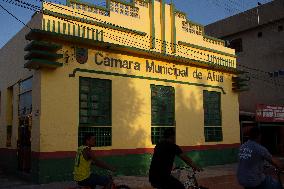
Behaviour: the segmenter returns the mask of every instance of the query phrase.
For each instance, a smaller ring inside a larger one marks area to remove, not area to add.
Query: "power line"
[[[107,38],[112,39],[117,42],[125,44],[125,43],[129,45],[130,42],[130,45],[134,46],[133,44],[134,42],[136,47],[137,46],[143,49],[144,48],[149,48],[149,46],[146,46],[142,43],[138,43],[138,45],[136,41],[130,41],[129,39],[134,37],[132,36],[128,38],[127,38],[119,36],[104,32],[104,36],[109,37]],[[197,50],[192,50],[184,46],[178,44],[174,44],[178,46],[177,47],[178,52],[188,56],[191,57],[197,58],[193,53],[196,53],[203,54]],[[95,30],[88,27],[71,21],[67,19],[59,18],[61,17],[53,16],[57,18],[73,24],[88,30]],[[246,67],[248,66],[242,66],[250,69],[251,69],[255,71],[260,71],[260,70],[252,68]],[[186,50],[188,52],[185,52],[179,51],[179,48],[182,48]],[[161,41],[163,40],[157,39],[154,40],[162,43],[160,44],[165,43]],[[259,77],[254,76],[252,77],[259,80],[264,80],[262,79],[257,78]],[[71,11],[82,15],[84,15],[83,14],[76,11]],[[51,5],[57,6],[57,7],[62,9],[63,8],[53,4]],[[141,40],[141,39],[139,40],[146,42],[151,42],[149,41]],[[166,44],[172,44],[174,43],[166,42]],[[124,35],[126,34],[120,31],[118,32],[121,33]],[[265,80],[266,82],[271,83],[270,81],[266,80]],[[199,59],[203,60],[200,56]],[[189,51],[193,52],[189,54]],[[261,71],[267,73],[269,72],[263,71]],[[249,74],[254,74],[250,72],[249,72]],[[271,84],[275,85],[275,82]],[[279,86],[284,86],[282,85],[276,85]],[[155,48],[154,48],[156,50],[160,50]],[[147,36],[145,37],[149,37],[151,36]],[[102,21],[99,19],[98,19],[98,20]],[[263,78],[263,76],[260,77]],[[67,10],[70,11],[72,10]],[[95,17],[94,19],[96,19]],[[109,30],[108,28],[107,30]],[[135,39],[137,39],[136,37]]]
[[[4,10],[14,18],[21,23],[26,27],[30,29],[31,30],[33,29],[28,26],[22,21],[15,16],[11,13],[5,8],[0,4],[0,7]]]

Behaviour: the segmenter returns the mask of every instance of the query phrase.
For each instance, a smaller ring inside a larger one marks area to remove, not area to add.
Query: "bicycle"
[[[111,182],[110,186],[104,187],[101,188],[103,189],[132,189],[128,186],[123,184],[119,185],[116,185],[114,181],[112,172],[109,172],[108,174],[108,178],[109,177]],[[81,186],[77,184],[77,186],[73,187],[65,188],[68,189],[93,189],[89,186]],[[97,187],[95,188],[97,189]]]
[[[173,169],[172,174],[173,176],[182,182],[186,189],[207,189],[209,188],[201,186],[198,184],[195,174],[196,176],[196,172],[191,168],[193,167],[184,166],[186,167],[177,167]]]
[[[281,175],[284,175],[284,171],[279,169],[272,165],[267,163],[264,167],[265,171],[265,174],[270,175],[275,178],[275,176],[281,186],[281,189],[284,189],[283,184],[281,179]]]

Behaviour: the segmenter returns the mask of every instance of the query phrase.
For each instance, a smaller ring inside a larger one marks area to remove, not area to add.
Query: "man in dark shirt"
[[[238,182],[247,189],[267,189],[265,188],[274,189],[280,189],[282,188],[279,182],[274,179],[270,176],[264,174],[264,167],[266,161],[278,168],[283,168],[283,164],[279,160],[272,156],[266,148],[260,144],[261,140],[261,133],[259,127],[253,127],[250,131],[250,137],[248,141],[241,145],[239,152],[239,161],[237,173]]]
[[[156,188],[163,189],[185,189],[185,188],[182,183],[171,175],[171,171],[173,167],[173,163],[176,156],[180,157],[184,162],[190,166],[195,170],[200,171],[201,169],[193,163],[193,161],[184,153],[182,151],[179,146],[175,144],[175,134],[174,130],[170,129],[169,129],[165,131],[164,136],[164,140],[157,144],[154,150],[154,152],[149,172],[149,180],[152,186]]]

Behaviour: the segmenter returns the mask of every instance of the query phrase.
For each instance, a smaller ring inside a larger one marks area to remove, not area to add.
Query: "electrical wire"
[[[129,38],[126,39],[116,35],[111,35],[107,33],[106,32],[106,36],[111,39],[112,39],[121,43],[122,42],[129,42]],[[75,23],[67,19],[63,19],[63,20],[86,29],[89,30],[90,28],[87,27],[79,24],[77,23]],[[195,58],[198,58],[193,55],[195,54],[188,54],[188,52],[184,53],[186,52],[179,51],[179,52],[183,52],[182,53],[187,55],[192,56]],[[184,48],[182,49],[187,48],[178,44],[174,44],[177,45],[177,48]],[[148,48],[151,46],[141,46],[139,42],[139,47],[144,48]],[[200,53],[199,51],[195,51],[188,49],[189,50],[192,52],[196,53],[196,52]],[[162,45],[162,43],[161,40],[157,39],[154,41],[160,41]],[[135,46],[136,48],[137,44],[135,41]],[[62,19],[62,18],[57,17],[58,19]],[[165,42],[171,44],[173,43],[167,42]],[[133,40],[131,44],[133,45],[133,41],[134,42]],[[160,50],[158,49],[154,48],[156,49],[154,50]],[[245,66],[243,66],[247,68],[249,67]],[[254,68],[250,68],[248,69],[252,69]],[[260,70],[256,70],[254,71],[258,71]],[[94,29],[90,29],[92,30],[94,30]],[[268,73],[270,72],[265,72],[267,73]],[[256,78],[255,75],[254,77]],[[24,6],[23,8],[25,8]],[[61,6],[60,8],[62,8]],[[120,33],[122,33],[121,31]],[[123,34],[125,34],[124,32]],[[143,41],[145,41],[144,39]],[[148,42],[150,42],[149,40]],[[264,72],[266,71],[262,71]],[[104,33],[105,35],[105,32]],[[120,39],[117,39],[118,38]]]
[[[5,8],[0,4],[0,7],[4,10],[14,18],[21,23],[26,27],[30,29],[31,30],[33,29],[31,28],[18,18]]]

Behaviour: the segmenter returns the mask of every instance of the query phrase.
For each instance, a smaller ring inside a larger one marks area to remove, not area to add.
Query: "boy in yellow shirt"
[[[88,134],[84,136],[84,144],[78,148],[75,160],[74,170],[73,175],[74,173],[74,180],[81,186],[88,186],[92,188],[96,188],[96,185],[107,187],[107,186],[111,185],[111,181],[108,176],[99,175],[92,173],[91,172],[91,165],[93,162],[96,166],[113,171],[115,171],[115,168],[96,158],[95,153],[91,148],[95,146],[95,137],[93,134],[89,133]]]

